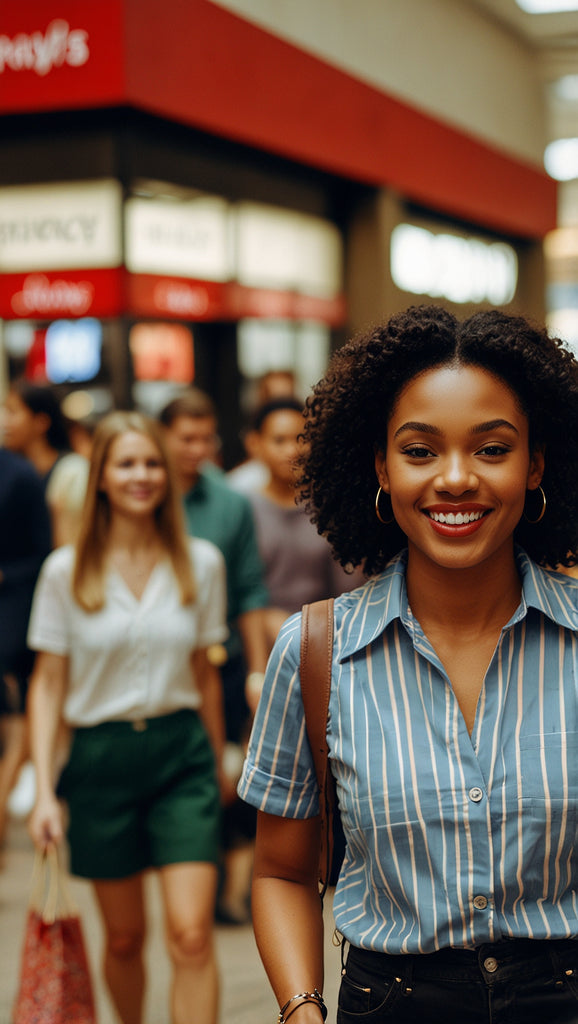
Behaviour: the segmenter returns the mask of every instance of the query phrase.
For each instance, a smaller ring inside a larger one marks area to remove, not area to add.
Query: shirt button
[[[483,797],[483,791],[478,787],[472,787],[469,792],[469,797],[471,801],[476,802],[480,802]]]
[[[483,961],[483,966],[486,971],[490,973],[494,973],[498,968],[498,964],[497,960],[493,957],[488,957]]]
[[[473,903],[474,907],[478,910],[482,910],[486,909],[488,905],[488,901],[486,897],[482,895],[479,895],[474,898]]]

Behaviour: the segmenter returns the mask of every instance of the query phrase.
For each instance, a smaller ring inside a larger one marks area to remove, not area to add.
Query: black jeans
[[[578,940],[512,940],[480,946],[475,950],[446,949],[427,955],[408,955],[392,956],[350,947],[340,986],[337,1024],[472,1024],[578,1024]]]

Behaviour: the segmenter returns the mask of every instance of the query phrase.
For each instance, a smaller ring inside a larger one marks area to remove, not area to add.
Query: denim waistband
[[[430,953],[418,954],[390,954],[349,946],[349,956],[357,963],[371,971],[393,971],[403,973],[411,965],[412,974],[418,972],[423,976],[438,976],[446,970],[452,974],[459,972],[469,976],[478,973],[481,968],[492,973],[499,967],[503,968],[515,963],[523,962],[528,965],[537,960],[546,958],[549,962],[567,954],[578,954],[578,939],[568,938],[562,939],[540,940],[522,938],[502,940],[467,949],[447,947]]]

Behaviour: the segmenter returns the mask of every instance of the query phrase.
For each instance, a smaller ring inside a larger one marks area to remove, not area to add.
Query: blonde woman
[[[185,537],[179,500],[170,472],[161,427],[138,413],[113,412],[96,429],[82,526],[75,547],[58,548],[45,562],[35,593],[28,642],[38,653],[30,691],[31,742],[39,792],[29,825],[33,840],[40,849],[63,840],[62,796],[68,803],[71,872],[92,880],[107,939],[103,971],[121,1024],[141,1024],[145,983],[142,955],[145,927],[143,871],[157,868],[165,913],[168,949],[174,971],[171,999],[172,1024],[214,1024],[217,1018],[218,984],[212,932],[217,875],[219,768],[224,738],[220,682],[206,655],[207,647],[225,640],[225,571],[221,554],[209,542]],[[72,751],[56,788],[54,781],[54,745],[61,714],[73,729]]]

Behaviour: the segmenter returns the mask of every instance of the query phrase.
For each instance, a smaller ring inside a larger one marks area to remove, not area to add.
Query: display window
[[[81,390],[85,397],[82,402],[76,401],[76,406],[102,415],[112,407],[112,386],[115,363],[114,354],[114,341],[108,324],[95,318],[81,318],[77,320],[61,319],[48,322],[30,321],[9,321],[3,324],[2,337],[6,376],[8,384],[13,380],[22,379],[41,385],[53,386],[62,398]],[[70,408],[76,407],[72,401]]]

